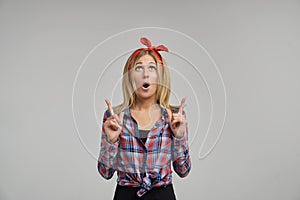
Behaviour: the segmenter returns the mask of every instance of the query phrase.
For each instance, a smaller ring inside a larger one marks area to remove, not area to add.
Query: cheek
[[[136,84],[139,80],[140,82],[141,77],[141,74],[139,73],[133,73],[133,77],[132,75],[134,81],[135,81]]]
[[[132,86],[133,86],[133,89],[136,90],[137,88],[138,83],[139,85],[139,78],[137,74],[136,73],[132,73],[130,77]]]
[[[151,81],[157,83],[158,81],[158,76],[157,72],[155,73],[153,73],[151,77]]]

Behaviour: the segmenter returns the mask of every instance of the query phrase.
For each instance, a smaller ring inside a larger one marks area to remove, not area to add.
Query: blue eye
[[[149,66],[149,67],[151,71],[155,71],[156,70],[156,66]]]
[[[136,66],[135,69],[135,71],[141,71],[143,68],[140,66]]]

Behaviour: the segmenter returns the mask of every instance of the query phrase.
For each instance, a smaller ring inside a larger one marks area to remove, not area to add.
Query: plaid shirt
[[[135,187],[140,187],[137,193],[138,196],[141,196],[156,186],[161,186],[169,184],[172,182],[172,175],[171,164],[172,162],[174,171],[181,177],[187,176],[191,168],[191,163],[188,144],[188,127],[187,124],[184,137],[180,138],[176,138],[173,134],[170,127],[170,123],[167,117],[166,107],[161,107],[162,114],[150,131],[147,137],[147,140],[144,144],[139,137],[138,125],[134,118],[131,116],[129,108],[124,110],[123,125],[121,133],[118,139],[115,143],[109,143],[102,123],[102,131],[100,152],[98,160],[98,172],[106,179],[111,179],[116,169],[118,177],[117,182],[119,185],[123,185]],[[106,109],[103,119],[103,124],[110,115],[109,111]],[[182,113],[186,116],[185,112]]]

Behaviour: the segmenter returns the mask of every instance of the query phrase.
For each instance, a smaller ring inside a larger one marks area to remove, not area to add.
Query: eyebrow
[[[155,64],[156,66],[156,63],[154,62],[149,62],[149,64]],[[136,65],[141,64],[143,63],[141,62],[137,62]]]

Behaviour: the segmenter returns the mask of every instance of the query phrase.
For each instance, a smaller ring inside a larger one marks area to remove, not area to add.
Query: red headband
[[[158,57],[161,64],[162,64],[162,58],[160,54],[159,55],[158,51],[163,51],[168,52],[168,48],[163,45],[156,46],[156,47],[151,44],[150,40],[144,37],[142,37],[141,39],[140,37],[140,42],[146,46],[148,47],[146,48],[142,48],[138,49],[132,54],[130,62],[131,63],[138,53],[142,52],[140,51],[150,50],[154,53],[155,53],[157,57]]]

